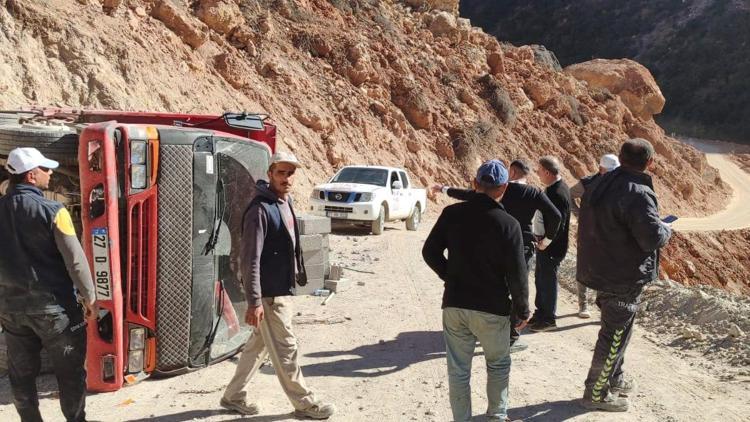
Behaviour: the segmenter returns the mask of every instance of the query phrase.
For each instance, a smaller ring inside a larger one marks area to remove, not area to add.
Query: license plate
[[[328,217],[333,218],[346,219],[348,216],[348,214],[343,212],[335,212],[330,211],[326,212],[326,214]]]
[[[109,244],[107,228],[94,228],[92,231],[92,244],[94,277],[96,289],[96,296],[97,300],[112,300],[111,277],[108,248]]]

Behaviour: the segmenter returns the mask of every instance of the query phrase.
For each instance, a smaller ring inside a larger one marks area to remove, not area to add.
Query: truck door
[[[390,171],[389,185],[391,189],[393,201],[393,207],[389,210],[390,218],[393,219],[397,219],[404,218],[404,210],[405,206],[404,204],[405,200],[403,186],[402,182],[397,171]]]

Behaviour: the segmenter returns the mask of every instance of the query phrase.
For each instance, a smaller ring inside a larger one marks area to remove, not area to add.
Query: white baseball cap
[[[59,163],[57,161],[51,160],[43,156],[41,152],[35,148],[26,147],[24,148],[16,148],[9,153],[5,168],[12,174],[21,174],[38,167],[44,167],[52,169],[59,167]]]
[[[608,171],[612,171],[620,166],[619,160],[617,156],[613,154],[604,154],[600,160],[599,165],[604,168]]]
[[[269,167],[277,163],[287,163],[292,165],[296,168],[302,167],[300,163],[294,154],[287,152],[280,151],[273,154],[271,158]]]

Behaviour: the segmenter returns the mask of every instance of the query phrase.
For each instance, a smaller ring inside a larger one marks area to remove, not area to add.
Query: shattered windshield
[[[386,186],[388,175],[388,171],[384,169],[367,168],[359,167],[348,167],[341,170],[331,181],[331,183],[351,183],[366,184],[380,186]]]

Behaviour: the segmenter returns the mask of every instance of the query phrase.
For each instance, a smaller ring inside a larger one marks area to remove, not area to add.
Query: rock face
[[[565,68],[565,72],[582,81],[586,82],[592,88],[606,89],[613,94],[618,95],[634,116],[646,120],[661,112],[665,103],[665,99],[659,87],[650,72],[643,65],[628,59],[612,60],[597,59],[572,65]]]
[[[425,7],[411,7],[403,2],[300,0],[276,0],[261,7],[255,2],[228,0],[127,0],[111,14],[94,5],[84,6],[77,0],[53,1],[13,0],[12,13],[0,6],[0,110],[30,103],[79,107],[207,113],[240,110],[268,113],[278,126],[279,147],[296,153],[306,163],[295,184],[299,206],[304,208],[311,186],[327,179],[339,166],[347,164],[381,164],[408,168],[416,184],[442,183],[463,186],[480,162],[489,157],[534,161],[545,154],[557,155],[564,165],[563,176],[571,185],[580,176],[595,172],[600,154],[616,152],[624,138],[641,135],[653,142],[658,152],[654,182],[663,212],[686,216],[721,209],[727,192],[699,152],[668,137],[650,117],[661,108],[656,87],[646,71],[633,62],[605,68],[598,77],[610,88],[585,83],[556,68],[553,54],[538,47],[505,45],[451,13],[458,2],[419,2]],[[436,205],[447,203],[442,197]]]
[[[454,15],[458,13],[459,7],[459,0],[404,0],[404,2],[410,6],[417,8],[420,8],[446,11],[454,14]]]

